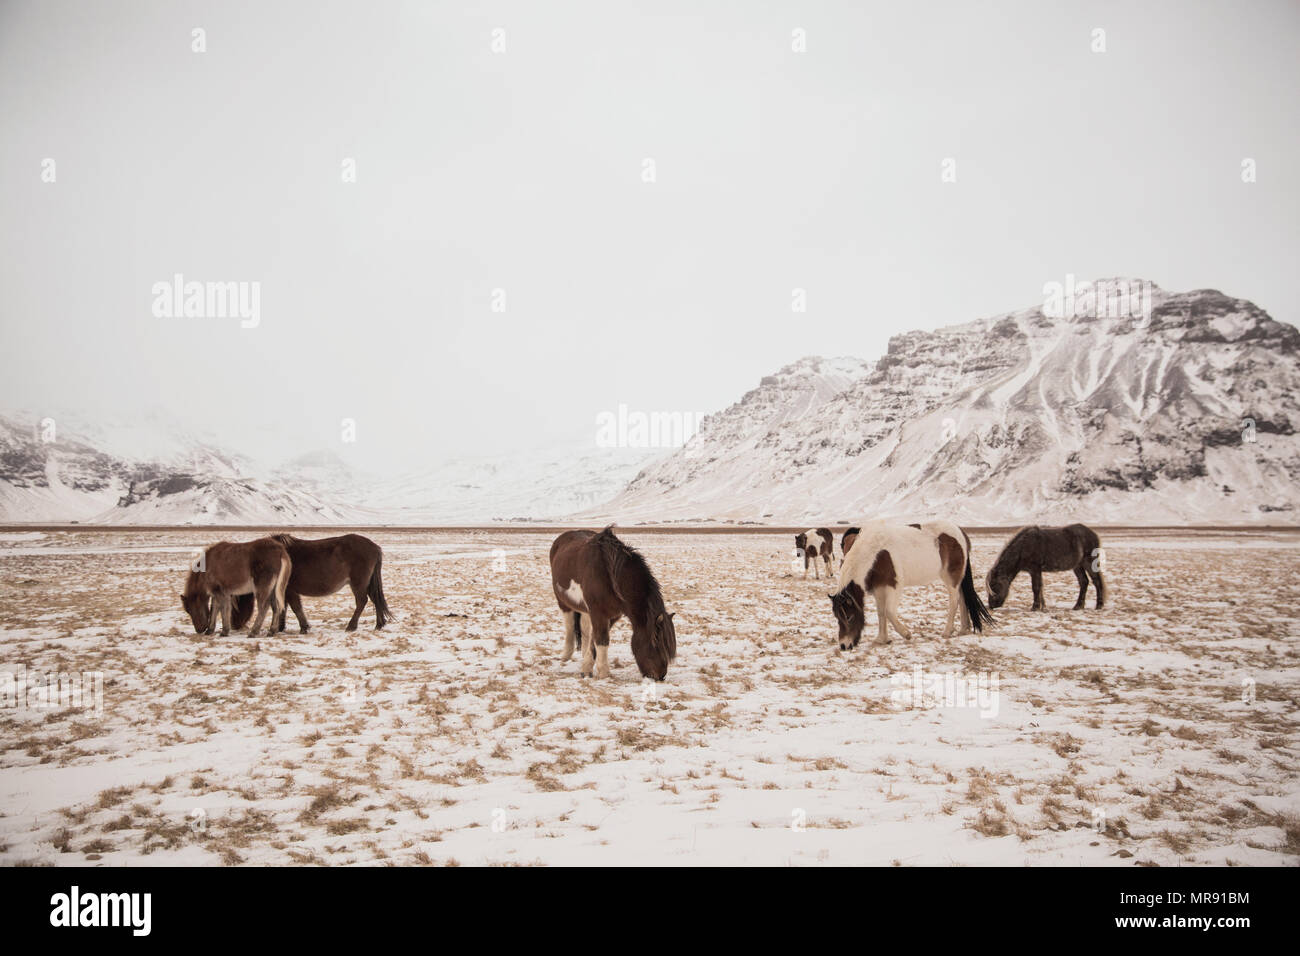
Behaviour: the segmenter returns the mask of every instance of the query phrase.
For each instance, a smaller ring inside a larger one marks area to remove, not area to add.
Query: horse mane
[[[631,611],[644,614],[644,624],[654,632],[654,617],[665,610],[659,583],[640,552],[617,537],[609,524],[591,540],[597,547],[608,574],[615,596]],[[624,572],[630,572],[633,587],[620,586],[620,578]]]
[[[1018,530],[1001,550],[990,569],[990,574],[994,574],[1006,563],[1016,570],[1019,570],[1019,559],[1028,533],[1035,530],[1037,526],[1027,526]]]
[[[278,542],[287,548],[298,542],[297,538],[291,534],[287,533],[279,533],[268,536],[273,540]]]

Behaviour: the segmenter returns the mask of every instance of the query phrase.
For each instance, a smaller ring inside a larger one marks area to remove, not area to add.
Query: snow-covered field
[[[0,669],[34,682],[51,672],[102,676],[102,708],[0,707],[0,864],[369,864],[1294,864],[1300,851],[1300,564],[1300,534],[1103,534],[1112,601],[1105,610],[1073,611],[1073,575],[1047,577],[1048,613],[1031,613],[1028,581],[1019,578],[992,634],[938,641],[943,603],[937,588],[905,592],[901,614],[919,636],[839,654],[825,584],[794,570],[786,534],[627,533],[647,555],[676,614],[680,653],[664,685],[642,685],[628,649],[626,623],[615,626],[610,681],[580,680],[577,661],[560,664],[561,630],[546,564],[551,535],[524,531],[370,532],[385,547],[384,588],[398,620],[384,631],[344,632],[351,596],[306,601],[311,634],[196,636],[176,598],[192,549],[216,538],[211,533],[101,530],[0,535]],[[938,673],[982,692],[975,706],[908,706],[912,686]],[[987,569],[1002,536],[975,536],[976,574]]]

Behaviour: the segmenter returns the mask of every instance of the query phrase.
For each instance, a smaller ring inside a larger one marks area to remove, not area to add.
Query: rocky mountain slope
[[[84,431],[71,432],[61,423],[53,429],[18,420],[0,419],[0,520],[7,522],[91,522],[121,524],[184,524],[337,523],[353,520],[357,513],[345,506],[328,503],[307,492],[288,485],[242,474],[244,460],[196,442],[174,444],[159,460],[130,457],[92,445],[92,441],[106,441],[106,433],[92,437]]]
[[[1292,522],[1300,494],[1300,403],[1300,332],[1275,321],[1253,304],[1209,289],[1176,294],[1152,287],[1150,315],[1049,317],[1039,306],[942,330],[896,335],[882,358],[836,394],[811,402],[804,391],[784,388],[786,378],[812,359],[783,370],[729,408],[707,419],[688,446],[639,474],[618,498],[581,516],[587,520],[710,520],[794,523],[845,520],[876,514],[949,514],[971,522],[994,524],[1080,520],[1099,522]]]
[[[555,519],[612,498],[651,459],[664,450],[600,448],[589,442],[549,449],[453,460],[409,475],[381,476],[359,473],[328,449],[301,455],[271,467],[174,430],[174,423],[150,422],[138,427],[89,425],[60,416],[52,433],[33,415],[0,419],[0,522],[77,522],[115,524],[240,524],[244,525],[319,524],[428,524]]]

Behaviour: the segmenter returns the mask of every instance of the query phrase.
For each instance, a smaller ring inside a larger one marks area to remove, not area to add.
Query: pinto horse
[[[355,631],[368,599],[375,604],[376,629],[382,629],[391,615],[383,591],[381,575],[382,549],[372,540],[361,535],[351,534],[315,540],[299,539],[287,533],[272,536],[286,548],[292,563],[292,571],[285,594],[288,607],[294,611],[301,633],[307,633],[309,629],[300,597],[322,597],[336,593],[346,584],[351,587],[356,609],[344,630]],[[246,595],[236,600],[235,625],[237,630],[252,615],[252,596]],[[279,631],[285,631],[287,615],[282,607],[279,618],[271,625]]]
[[[878,616],[878,643],[889,643],[888,624],[907,640],[912,634],[897,617],[898,590],[939,581],[948,589],[948,615],[942,638],[952,637],[956,611],[960,605],[963,635],[973,629],[979,633],[993,619],[975,590],[969,557],[970,545],[966,532],[950,522],[940,521],[917,525],[903,525],[877,521],[862,525],[840,572],[838,592],[829,596],[839,627],[839,648],[846,651],[858,645],[865,622],[865,598],[868,593],[874,597]]]
[[[586,530],[565,531],[556,538],[549,550],[553,589],[565,622],[564,662],[571,660],[576,640],[581,646],[581,675],[609,678],[608,653],[610,626],[621,617],[627,617],[632,626],[631,648],[642,676],[659,681],[665,680],[669,662],[675,658],[677,643],[672,613],[666,611],[659,585],[641,554],[618,538],[610,526],[598,533]]]
[[[1098,562],[1101,551],[1099,537],[1093,530],[1082,524],[1073,524],[1065,527],[1049,528],[1031,526],[1018,531],[1004,547],[987,575],[986,581],[989,607],[999,609],[1005,602],[1013,579],[1022,571],[1029,572],[1033,596],[1033,610],[1047,610],[1043,595],[1042,572],[1074,571],[1080,588],[1073,610],[1084,608],[1089,578],[1096,589],[1096,609],[1104,608],[1106,587]]]
[[[829,579],[833,569],[833,536],[829,529],[821,528],[808,530],[795,536],[796,547],[804,559],[804,579],[811,561],[817,579],[820,579],[820,573],[817,563],[819,556],[825,564]]]
[[[291,560],[284,544],[272,538],[261,538],[247,543],[220,542],[206,549],[198,567],[191,569],[180,598],[198,634],[212,634],[219,616],[221,620],[221,636],[229,636],[233,601],[246,594],[249,608],[256,601],[257,615],[249,636],[257,636],[269,606],[271,613],[271,629],[283,613],[286,589],[292,570]],[[248,620],[246,615],[234,625],[239,629]]]

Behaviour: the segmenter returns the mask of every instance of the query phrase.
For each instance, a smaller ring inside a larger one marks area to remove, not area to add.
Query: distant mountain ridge
[[[945,515],[973,524],[1084,521],[1103,523],[1295,523],[1300,490],[1300,331],[1275,321],[1253,303],[1208,289],[1175,294],[1148,284],[1150,315],[1047,315],[1041,305],[946,328],[895,335],[880,360],[805,357],[768,375],[730,407],[705,418],[694,436],[679,449],[601,448],[595,440],[534,451],[459,459],[409,474],[380,477],[358,473],[333,451],[319,449],[271,467],[221,448],[211,439],[168,430],[162,423],[60,425],[57,437],[44,434],[39,419],[0,418],[0,521],[126,524],[469,524],[503,520],[562,520],[583,524],[645,522],[828,523],[874,515]]]
[[[101,524],[328,525],[479,523],[503,520],[553,520],[616,495],[649,459],[665,451],[652,449],[601,449],[594,442],[495,456],[456,459],[412,474],[382,477],[359,473],[332,451],[318,449],[272,467],[223,450],[185,433],[165,434],[168,426],[158,421],[143,429],[63,424],[46,433],[34,415],[22,420],[0,417],[0,522],[80,522]]]

